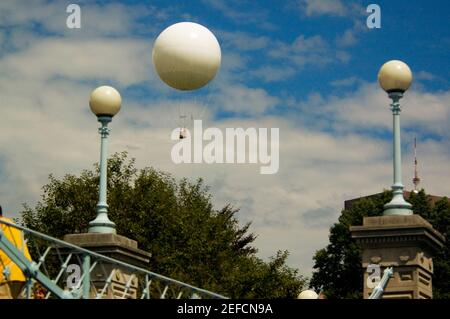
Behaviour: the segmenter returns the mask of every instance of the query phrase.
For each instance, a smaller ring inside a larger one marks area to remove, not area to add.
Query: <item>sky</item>
[[[344,200],[379,192],[390,187],[392,180],[391,114],[387,95],[377,84],[377,71],[387,60],[398,59],[408,63],[414,75],[414,82],[401,101],[402,115],[403,182],[408,190],[413,187],[413,138],[417,137],[420,184],[429,194],[450,196],[450,62],[450,3],[444,0],[422,1],[366,1],[336,0],[234,1],[216,0],[178,1],[43,1],[1,0],[0,6],[0,202],[7,214],[17,216],[24,202],[34,207],[50,174],[60,177],[90,168],[99,158],[98,124],[88,105],[90,91],[101,85],[113,85],[122,95],[122,109],[110,125],[109,153],[127,151],[140,168],[152,166],[178,177],[203,178],[210,187],[217,208],[229,203],[240,209],[238,217],[242,224],[252,220],[251,231],[258,235],[255,245],[259,250],[258,255],[266,260],[280,250],[290,250],[288,264],[307,276],[311,275],[314,252],[328,244],[329,227],[338,220]],[[279,128],[280,168],[276,175],[259,175],[259,164],[173,164],[170,155],[175,142],[170,139],[171,132],[180,125],[180,114],[203,119],[204,127],[231,128]],[[196,92],[180,93],[164,84],[154,70],[151,57],[153,42],[163,29],[180,21],[196,22],[210,28],[221,45],[222,62],[219,72],[210,84]],[[81,29],[67,29],[67,7],[72,2],[81,7]],[[373,2],[381,7],[381,29],[368,29],[366,8]]]

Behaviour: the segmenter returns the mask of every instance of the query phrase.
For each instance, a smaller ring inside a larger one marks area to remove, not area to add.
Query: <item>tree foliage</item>
[[[294,298],[304,285],[304,278],[298,275],[298,271],[285,265],[288,252],[279,251],[269,262],[265,262],[256,256],[257,249],[252,246],[256,236],[249,232],[250,223],[241,227],[235,215],[239,211],[229,205],[217,210],[213,207],[211,195],[201,179],[192,184],[186,179],[177,181],[170,175],[152,168],[136,169],[133,159],[129,160],[126,153],[114,154],[108,161],[108,216],[116,223],[117,233],[137,241],[140,248],[153,253],[148,269],[184,282],[235,298]],[[35,208],[26,207],[22,214],[22,222],[25,226],[61,239],[66,234],[87,232],[88,223],[95,218],[99,181],[98,166],[93,170],[84,170],[79,176],[71,175],[58,179],[51,175],[49,183],[44,186],[42,198]]]
[[[329,244],[324,248],[317,251],[313,258],[314,262],[314,272],[309,285],[316,290],[322,290],[328,298],[337,299],[347,298],[345,299],[362,298],[364,271],[361,267],[360,247],[351,239],[350,226],[362,225],[364,216],[382,216],[384,204],[390,201],[392,197],[392,192],[387,191],[371,198],[364,198],[358,201],[348,210],[343,210],[339,219],[330,229]],[[429,221],[433,227],[448,238],[450,234],[450,207],[448,199],[444,197],[433,205],[423,189],[417,194],[412,193],[408,201],[413,205],[413,211]],[[450,243],[446,240],[444,247],[433,259],[434,265],[433,288],[434,298],[450,298]]]

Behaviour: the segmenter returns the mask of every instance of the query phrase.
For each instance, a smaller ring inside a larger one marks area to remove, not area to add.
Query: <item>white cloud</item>
[[[357,42],[357,38],[356,38],[354,30],[350,29],[348,29],[341,35],[343,36],[338,36],[336,41],[339,46],[347,47],[353,45]]]
[[[284,62],[289,61],[296,67],[301,67],[308,64],[313,65],[325,65],[333,61],[332,54],[327,43],[321,36],[317,35],[309,37],[305,37],[304,35],[300,35],[290,44],[279,41],[274,44],[274,48],[268,51],[268,56],[275,59],[282,59]]]
[[[329,98],[331,99],[323,104],[326,111],[335,112],[339,123],[335,125],[336,128],[345,130],[349,127],[354,129],[358,128],[375,129],[390,129],[392,124],[391,119],[392,114],[389,109],[389,105],[391,102],[384,91],[380,89],[377,84],[364,84],[356,93],[345,98]],[[418,131],[423,131],[443,136],[447,136],[447,130],[450,119],[450,113],[448,106],[450,97],[449,92],[444,92],[431,94],[418,91],[410,90],[400,102],[402,106],[402,113],[401,113],[403,129],[408,129]]]
[[[15,0],[17,1],[2,1],[0,4],[0,25],[6,27],[11,27],[25,29],[31,29],[39,25],[45,31],[60,35],[82,37],[104,35],[121,36],[128,34],[132,31],[141,33],[152,32],[156,31],[157,24],[160,24],[167,16],[169,8],[163,9],[154,7],[150,5],[138,5],[128,6],[117,2],[113,2],[101,5],[87,1],[76,1],[81,10],[81,29],[68,29],[66,23],[67,18],[70,14],[65,11],[70,2],[37,0],[33,1]],[[154,20],[153,29],[149,30],[148,29],[142,30],[142,26],[138,21],[144,17],[150,17]]]
[[[334,62],[340,62],[347,63],[350,59],[349,54],[343,51],[333,51],[325,40],[321,36],[317,35],[308,37],[304,35],[298,35],[290,44],[284,41],[272,39],[265,36],[256,37],[244,32],[231,32],[219,31],[218,35],[223,44],[222,49],[225,53],[221,69],[219,73],[219,78],[226,78],[227,83],[237,82],[244,83],[244,80],[252,79],[256,78],[265,82],[271,82],[284,81],[299,73],[307,66],[324,66]],[[263,58],[261,61],[254,59],[254,51],[258,51]]]
[[[322,15],[339,16],[345,16],[346,12],[346,8],[341,0],[300,0],[299,3],[301,10],[308,16],[318,16]]]
[[[363,34],[367,33],[370,29],[366,26],[365,21],[365,16],[361,13],[359,13],[363,11],[359,6],[354,6],[353,13],[351,16],[353,23],[352,27],[345,30],[343,34],[336,37],[336,45],[339,47],[350,47],[356,45]]]
[[[350,54],[348,52],[344,51],[336,51],[336,56],[337,60],[343,63],[348,63],[352,58]]]
[[[231,6],[229,1],[221,0],[202,0],[202,2],[216,10],[220,12],[226,17],[230,19],[237,24],[254,24],[256,27],[268,30],[273,30],[277,28],[277,27],[268,21],[267,17],[269,12],[265,9],[258,6],[258,2],[234,2]],[[252,4],[251,8],[248,7]]]
[[[425,71],[418,71],[414,76],[414,78],[418,80],[431,81],[436,79],[436,76],[429,72]]]
[[[354,76],[352,76],[347,78],[335,80],[330,83],[332,86],[337,87],[346,87],[353,86],[362,82],[362,80]]]
[[[252,75],[267,82],[274,82],[282,80],[286,80],[290,78],[296,74],[295,68],[290,66],[273,66],[267,65],[269,66],[263,66],[259,68],[252,72],[251,71]]]
[[[238,31],[236,32],[220,31],[216,33],[220,39],[224,42],[226,47],[229,46],[239,51],[252,51],[261,50],[267,48],[270,42],[269,38],[265,36],[255,36],[244,32]]]
[[[249,115],[260,115],[272,107],[276,106],[279,102],[277,98],[270,95],[263,89],[259,88],[250,88],[240,85],[231,85],[221,89],[219,94],[215,99],[215,104],[225,110],[237,113],[238,116]]]
[[[151,77],[152,69],[151,59],[145,58],[151,55],[151,43],[137,40],[111,39],[100,38],[85,40],[54,37],[56,38],[46,38],[35,42],[35,44],[17,53],[12,53],[2,58],[0,70],[10,77],[25,78],[40,81],[45,81],[57,77],[61,77],[74,80],[94,80],[99,79],[112,81],[124,85],[130,85],[144,81]]]

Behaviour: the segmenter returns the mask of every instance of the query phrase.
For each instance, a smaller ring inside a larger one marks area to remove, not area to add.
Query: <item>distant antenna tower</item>
[[[413,180],[414,188],[414,193],[418,193],[418,186],[420,182],[420,179],[418,175],[417,162],[417,153],[416,136],[414,139],[414,176]]]

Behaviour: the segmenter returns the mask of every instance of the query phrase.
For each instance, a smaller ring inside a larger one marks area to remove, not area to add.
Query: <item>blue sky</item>
[[[110,153],[127,150],[141,168],[150,165],[179,177],[204,178],[210,186],[217,206],[229,203],[241,208],[239,217],[242,222],[253,221],[252,231],[259,235],[256,243],[261,257],[268,258],[281,248],[292,252],[288,262],[308,276],[311,272],[313,252],[327,244],[329,227],[336,222],[345,199],[371,194],[390,187],[392,181],[391,144],[391,117],[388,98],[376,82],[378,70],[386,60],[399,59],[408,63],[415,76],[413,85],[402,100],[403,168],[404,185],[410,190],[413,170],[411,145],[415,135],[418,139],[419,169],[423,187],[430,193],[450,196],[450,138],[450,27],[450,3],[446,1],[365,1],[324,0],[260,1],[62,1],[19,1],[8,0],[0,2],[0,150],[0,200],[5,211],[14,216],[20,212],[22,203],[35,204],[50,173],[60,177],[67,173],[78,173],[98,160],[97,124],[88,107],[88,95],[98,84],[114,85],[122,94],[123,106],[111,125]],[[205,125],[213,127],[280,128],[280,170],[276,175],[259,175],[259,165],[176,165],[171,162],[171,131],[178,126],[180,112],[197,116],[201,114]],[[216,35],[222,50],[222,65],[216,78],[206,87],[194,93],[179,93],[163,84],[153,70],[151,55],[153,42],[163,29],[179,21],[193,21],[205,25]],[[66,26],[66,6],[72,2],[79,4],[82,12],[81,29],[70,30]],[[367,29],[365,8],[372,2],[381,6],[381,29]]]
[[[374,1],[342,1],[343,11],[328,11],[324,9],[308,14],[299,1],[186,1],[176,5],[170,16],[159,24],[162,27],[178,22],[187,16],[192,20],[203,24],[216,31],[243,32],[255,37],[265,37],[267,41],[267,50],[251,50],[244,48],[250,69],[263,65],[282,68],[286,61],[267,60],[267,51],[278,49],[275,42],[280,41],[288,44],[293,43],[300,34],[308,37],[320,36],[329,47],[328,50],[345,52],[352,57],[347,63],[329,62],[328,67],[317,68],[308,65],[300,70],[293,76],[287,77],[285,81],[277,81],[269,85],[255,77],[249,84],[260,86],[275,94],[281,90],[295,91],[299,96],[319,91],[326,92],[333,90],[332,82],[356,76],[362,80],[373,81],[381,64],[394,57],[402,58],[414,69],[428,72],[440,77],[435,81],[426,81],[425,88],[432,90],[448,89],[449,83],[447,77],[449,69],[442,66],[441,61],[449,60],[449,35],[450,4],[446,1],[433,1],[433,5],[420,1],[378,1],[382,11],[382,28],[370,30],[361,25],[362,30],[356,30],[355,24],[364,24],[368,14],[364,9]],[[346,31],[351,31],[355,39],[346,44],[338,44],[339,39]],[[163,8],[167,8],[167,1],[155,1],[151,4]],[[138,29],[139,33],[150,35],[144,29]],[[143,23],[154,24],[151,18]],[[239,51],[238,45],[228,47]],[[137,4],[139,1],[126,2]],[[250,47],[255,44],[247,43]]]

